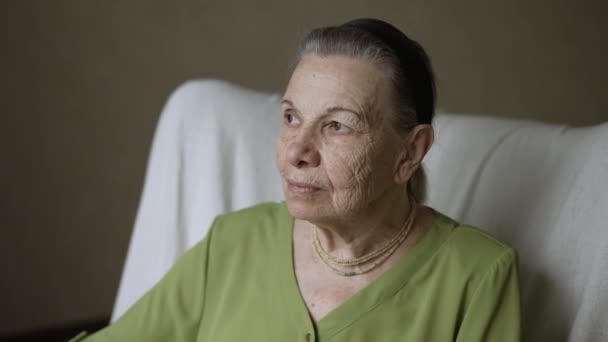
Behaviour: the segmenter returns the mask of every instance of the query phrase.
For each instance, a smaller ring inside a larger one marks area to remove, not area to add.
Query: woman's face
[[[321,57],[310,54],[303,57],[292,74],[282,102],[283,119],[276,146],[276,162],[281,176],[287,204],[291,214],[297,218],[313,221],[323,221],[357,216],[375,203],[382,203],[389,193],[396,190],[395,174],[402,147],[402,140],[391,125],[390,83],[384,72],[375,64],[358,59],[340,56]]]

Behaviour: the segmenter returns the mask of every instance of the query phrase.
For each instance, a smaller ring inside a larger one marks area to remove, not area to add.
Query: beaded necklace
[[[392,255],[403,242],[411,231],[416,214],[416,207],[413,206],[405,222],[396,235],[384,245],[373,251],[360,257],[352,259],[339,259],[332,256],[325,251],[321,245],[317,232],[318,228],[313,225],[312,230],[312,237],[314,248],[316,252],[324,263],[337,273],[343,276],[353,276],[367,273],[376,268]],[[366,268],[360,268],[359,266],[373,259],[379,259]],[[356,267],[356,270],[345,271],[343,268],[349,267]]]

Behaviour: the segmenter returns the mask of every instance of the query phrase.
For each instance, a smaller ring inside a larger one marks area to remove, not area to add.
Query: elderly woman
[[[204,341],[208,342],[249,341],[279,342],[294,341],[519,341],[520,332],[520,304],[515,250],[476,228],[464,225],[424,204],[425,179],[421,163],[434,140],[433,121],[435,97],[434,82],[428,58],[420,45],[389,24],[375,19],[358,19],[339,26],[314,29],[302,42],[299,58],[282,100],[282,124],[276,144],[276,163],[282,177],[285,202],[262,204],[216,218],[207,236],[178,261],[168,274],[113,325],[89,337],[85,341]]]

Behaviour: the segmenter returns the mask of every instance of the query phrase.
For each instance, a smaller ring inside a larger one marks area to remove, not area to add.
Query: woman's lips
[[[311,194],[317,192],[321,190],[321,188],[311,184],[307,183],[298,182],[287,180],[287,185],[290,192],[297,194]]]

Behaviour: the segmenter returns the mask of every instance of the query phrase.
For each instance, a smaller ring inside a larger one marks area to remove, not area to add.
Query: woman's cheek
[[[328,163],[328,173],[332,179],[332,183],[334,183],[334,187],[340,190],[354,191],[359,192],[361,188],[365,187],[368,180],[371,169],[370,161],[363,146],[352,146],[349,148],[337,149],[334,153],[336,157],[332,158]]]
[[[327,172],[332,184],[332,189],[331,200],[335,211],[339,212],[343,214],[358,210],[368,201],[368,181],[369,177],[366,176],[364,159],[354,154],[352,154],[339,159],[334,159],[332,163],[327,164]]]
[[[275,159],[276,165],[280,173],[282,173],[285,167],[286,159],[287,158],[286,153],[286,149],[288,145],[286,136],[283,134],[282,130],[277,138],[275,149]]]

